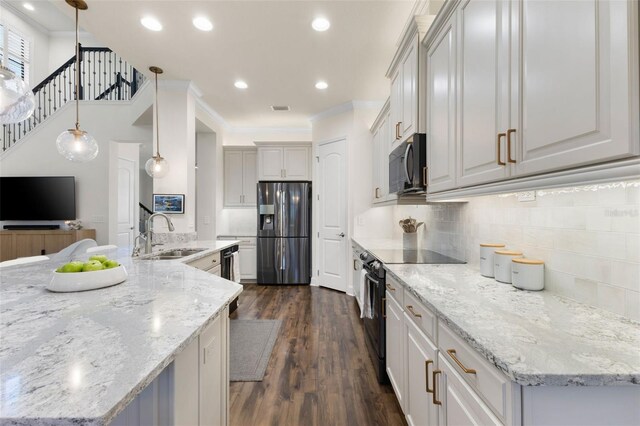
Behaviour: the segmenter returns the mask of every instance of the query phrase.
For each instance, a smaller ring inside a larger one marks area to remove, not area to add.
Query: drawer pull
[[[388,283],[386,283],[387,290],[388,288],[391,291],[395,291],[397,290]]]
[[[510,163],[516,163],[516,160],[511,158],[511,134],[516,132],[516,129],[508,129],[506,134],[507,136],[507,161]]]
[[[433,361],[431,360],[425,360],[425,372],[426,392],[428,393],[432,393],[435,391],[434,390],[429,388],[429,365],[433,363]]]
[[[477,374],[476,370],[472,369],[466,368],[456,356],[456,350],[454,349],[448,349],[447,352],[449,355],[454,361],[464,372],[464,373],[471,374]]]
[[[432,396],[433,395],[432,401],[434,405],[442,405],[442,402],[437,400],[437,375],[441,373],[441,371],[439,370],[434,370],[432,374],[433,388]]]
[[[422,315],[420,314],[415,312],[413,306],[411,305],[406,305],[407,308],[413,316],[418,317],[422,317]]]
[[[500,141],[502,137],[506,136],[506,134],[504,133],[499,133],[497,136],[497,164],[502,166],[506,165],[506,162],[503,162],[501,159],[501,146]]]

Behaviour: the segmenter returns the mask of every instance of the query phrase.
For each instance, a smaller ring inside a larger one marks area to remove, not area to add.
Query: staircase
[[[94,47],[83,47],[79,45],[80,67],[79,100],[130,101],[144,82],[145,76],[108,48]],[[12,147],[31,131],[68,102],[75,101],[76,97],[76,57],[75,55],[33,89],[35,100],[35,109],[33,115],[22,122],[3,125],[2,131],[0,135],[0,143],[3,152]]]

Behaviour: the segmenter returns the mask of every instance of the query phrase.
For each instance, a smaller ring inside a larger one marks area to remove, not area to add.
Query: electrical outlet
[[[527,192],[523,192],[517,193],[517,197],[518,201],[522,202],[526,202],[535,201],[536,199],[536,192],[534,191],[525,191]]]

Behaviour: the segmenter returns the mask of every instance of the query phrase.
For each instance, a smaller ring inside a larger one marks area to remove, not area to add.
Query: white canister
[[[522,257],[522,252],[517,251],[501,250],[496,250],[494,253],[494,269],[495,279],[500,282],[511,284],[512,260],[514,258],[518,258]]]
[[[494,253],[496,249],[504,248],[506,246],[503,244],[491,244],[488,243],[484,244],[480,244],[480,272],[482,276],[493,278],[494,276]]]
[[[416,232],[412,233],[403,233],[403,249],[406,250],[417,250],[418,248],[418,234],[419,233]]]
[[[535,259],[515,258],[512,261],[512,285],[517,288],[525,290],[539,291],[544,289],[544,261]]]

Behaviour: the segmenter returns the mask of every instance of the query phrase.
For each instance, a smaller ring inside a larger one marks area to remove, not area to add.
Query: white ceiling
[[[203,99],[233,127],[310,127],[309,117],[350,100],[385,100],[389,93],[389,83],[384,75],[396,48],[396,43],[414,5],[414,0],[334,1],[188,1],[184,0],[164,1],[88,1],[89,9],[80,14],[80,25],[147,75],[149,65],[157,65],[164,69],[163,79],[192,80],[203,93]],[[152,15],[162,22],[164,29],[160,32],[152,32],[142,27],[139,21],[144,15]],[[202,32],[194,28],[191,22],[195,15],[207,16],[215,26],[212,32]],[[310,26],[312,19],[321,15],[331,20],[331,28],[325,32],[315,32]],[[74,10],[60,0],[53,0],[59,9],[71,16]],[[272,112],[269,105],[290,105],[290,112]],[[233,84],[236,79],[244,79],[250,87],[245,90],[236,89]],[[314,86],[317,80],[326,80],[330,87],[320,92]]]
[[[52,3],[46,0],[2,0],[2,6],[6,6],[23,19],[42,30],[49,32],[74,31],[75,27],[74,20],[64,13]],[[29,11],[22,6],[26,2],[34,6],[34,11]]]

